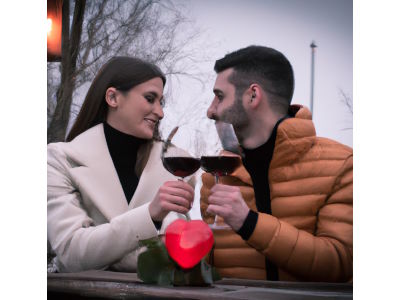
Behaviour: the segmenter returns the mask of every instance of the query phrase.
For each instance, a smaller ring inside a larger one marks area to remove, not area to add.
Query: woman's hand
[[[151,218],[155,221],[162,221],[167,214],[171,211],[184,214],[189,211],[192,205],[194,198],[194,190],[192,186],[185,182],[178,180],[173,181],[168,181],[163,184],[159,189],[155,197],[152,201],[149,206],[149,210]]]

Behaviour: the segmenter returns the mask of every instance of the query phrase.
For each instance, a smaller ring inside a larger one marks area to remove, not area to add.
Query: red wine
[[[201,168],[206,172],[211,173],[215,175],[225,175],[233,173],[237,167],[239,167],[240,163],[240,159],[239,157],[231,156],[202,156],[200,161],[201,165]]]
[[[192,174],[198,170],[200,166],[200,160],[196,158],[188,157],[164,157],[163,162],[164,167],[171,173],[176,176],[181,177],[183,178]]]

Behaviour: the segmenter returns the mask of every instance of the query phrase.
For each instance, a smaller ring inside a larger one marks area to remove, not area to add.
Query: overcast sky
[[[291,61],[295,75],[295,90],[292,102],[310,107],[311,61],[310,43],[314,40],[317,45],[315,60],[314,119],[318,135],[331,138],[348,145],[352,147],[352,130],[347,128],[352,128],[352,115],[341,100],[340,89],[352,98],[352,70],[353,66],[352,57],[353,46],[352,21],[352,1],[346,0],[252,0],[246,1],[234,0],[204,1],[188,0],[178,0],[188,11],[187,17],[195,22],[195,26],[204,31],[204,44],[200,44],[210,55],[212,60],[201,64],[200,68],[211,77],[204,90],[193,80],[183,78],[179,83],[173,81],[175,85],[174,104],[167,108],[162,129],[167,132],[179,122],[175,119],[181,113],[195,100],[198,104],[197,116],[191,118],[195,128],[205,131],[210,136],[206,138],[214,144],[215,134],[204,118],[208,106],[213,98],[212,89],[215,77],[213,67],[215,60],[222,57],[227,53],[252,44],[270,46],[280,51]],[[179,108],[175,107],[178,102]]]

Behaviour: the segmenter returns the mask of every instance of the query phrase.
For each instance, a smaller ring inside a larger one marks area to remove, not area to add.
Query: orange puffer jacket
[[[353,254],[352,243],[353,203],[352,186],[353,180],[352,149],[329,139],[316,137],[315,131],[310,112],[305,108],[300,108],[294,118],[285,119],[278,127],[274,151],[269,171],[269,178],[272,214],[258,213],[258,220],[254,231],[247,242],[231,230],[214,230],[215,247],[212,257],[213,263],[223,277],[230,277],[254,279],[266,279],[265,256],[279,268],[279,280],[290,281],[310,281],[343,282],[352,280],[352,268]],[[243,197],[251,210],[257,211],[251,178],[242,165],[230,176],[222,177],[222,183],[239,186]],[[203,184],[201,191],[201,211],[203,219],[212,224],[213,218],[205,212],[208,206],[207,199],[214,182],[213,177],[205,172],[202,176]]]

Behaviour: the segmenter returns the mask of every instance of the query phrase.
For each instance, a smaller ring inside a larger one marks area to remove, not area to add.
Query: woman
[[[65,143],[48,144],[48,239],[56,254],[55,263],[59,272],[74,272],[92,269],[109,269],[123,271],[136,271],[138,241],[156,236],[158,228],[162,230],[174,219],[189,211],[194,197],[194,178],[189,179],[190,184],[178,180],[164,169],[160,157],[162,143],[153,138],[158,136],[158,123],[163,117],[163,90],[166,79],[158,67],[138,59],[127,57],[115,57],[103,66],[92,83],[75,123],[70,132]]]

